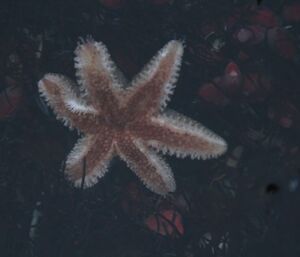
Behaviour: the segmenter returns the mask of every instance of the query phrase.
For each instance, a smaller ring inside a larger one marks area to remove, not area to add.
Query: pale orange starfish
[[[151,191],[163,195],[175,190],[176,186],[171,169],[163,159],[152,150],[159,150],[165,153],[182,157],[189,155],[193,158],[200,158],[204,159],[218,156],[225,152],[226,144],[224,140],[194,121],[173,111],[164,111],[167,101],[174,88],[183,52],[183,44],[178,41],[171,41],[165,46],[158,53],[142,71],[128,86],[121,73],[112,62],[105,46],[101,43],[88,40],[78,45],[76,52],[75,65],[79,80],[80,90],[66,78],[60,75],[48,74],[39,82],[39,90],[53,109],[58,118],[64,121],[67,126],[78,129],[83,135],[67,158],[65,171],[70,180],[77,186],[83,185],[87,187],[94,185],[108,170],[108,166],[113,156],[119,155]]]

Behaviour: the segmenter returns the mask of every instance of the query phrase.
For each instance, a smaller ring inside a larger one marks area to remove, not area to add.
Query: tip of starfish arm
[[[100,152],[96,153],[95,148],[91,150],[91,147],[95,146],[97,151],[98,144],[94,144],[96,139],[94,135],[86,135],[78,140],[74,147],[68,156],[66,162],[65,175],[68,180],[76,187],[80,187],[87,188],[92,186],[96,184],[100,178],[104,176],[108,170],[110,162],[112,156],[112,152],[110,151],[106,154],[102,156],[103,158],[94,162],[95,158],[99,158]]]
[[[164,89],[164,94],[162,94],[160,109],[161,110],[163,110],[166,106],[169,100],[170,100],[170,96],[172,95],[175,88],[175,84],[179,76],[179,73],[181,65],[182,55],[183,57],[184,46],[182,42],[177,40],[171,40],[161,51],[163,56],[167,51],[172,51],[170,50],[174,49],[176,56],[174,60],[173,67],[173,71],[170,73],[170,77],[167,83],[163,89]]]
[[[123,74],[118,70],[116,66],[112,60],[107,48],[102,42],[96,42],[90,37],[86,39],[87,40],[82,39],[78,42],[78,46],[75,50],[75,57],[74,59],[76,71],[76,75],[78,82],[81,87],[81,91],[86,93],[86,89],[85,85],[86,85],[90,75],[89,70],[97,70],[101,73],[105,73],[111,80],[114,88],[121,88],[122,84],[119,77],[123,78]]]
[[[227,150],[227,144],[225,140],[207,128],[202,125],[198,124],[200,123],[195,123],[193,128],[192,129],[192,133],[194,133],[208,143],[208,147],[207,148],[203,148],[203,150],[200,149],[191,154],[191,158],[194,159],[204,159],[202,160],[219,157],[224,154]]]
[[[86,176],[84,176],[74,181],[72,181],[74,186],[74,187],[79,188],[82,186],[82,182],[83,184],[83,188],[88,188],[94,186],[103,176],[108,170],[108,168],[104,168],[106,169],[102,169],[101,172],[94,172],[90,175]],[[69,180],[72,180],[72,179],[69,178]]]
[[[146,64],[140,73],[135,76],[131,83],[132,86],[128,89],[134,91],[138,87],[150,81],[155,77],[161,77],[160,81],[161,94],[159,98],[159,106],[158,106],[161,111],[165,108],[175,88],[175,84],[179,75],[179,73],[184,47],[183,42],[176,40],[171,40]]]
[[[46,98],[46,94],[45,81],[47,78],[46,78],[48,74],[46,74],[43,78],[38,81],[38,89],[40,94],[45,98]]]
[[[149,150],[148,155],[149,159],[155,166],[160,167],[156,170],[160,175],[163,181],[163,186],[158,183],[151,184],[146,181],[145,178],[141,178],[146,187],[147,187],[152,191],[163,196],[165,196],[170,193],[174,192],[176,189],[176,184],[173,173],[169,165],[164,161],[162,157],[158,155],[153,151]]]
[[[46,101],[48,105],[54,104],[60,101],[64,104],[67,109],[74,113],[81,115],[89,113],[90,114],[97,114],[97,110],[92,106],[90,106],[80,98],[74,89],[73,82],[61,75],[48,73],[44,77],[44,78],[39,81],[38,84],[39,91]],[[47,86],[47,81],[53,83],[48,85]]]
[[[218,136],[217,137],[214,133],[213,139],[213,143],[212,141],[213,147],[211,151],[204,152],[206,151],[195,153],[194,158],[199,159],[206,159],[215,158],[220,156],[224,154],[227,150],[227,144],[225,140]],[[193,156],[192,157],[193,159]]]
[[[65,77],[61,75],[52,73],[47,73],[49,74],[45,74],[43,78],[39,80],[38,85],[38,89],[40,93],[47,101],[48,102],[51,97],[62,94],[71,94],[71,90],[68,87],[69,84],[72,85],[71,81],[70,81]]]
[[[162,47],[161,54],[163,54],[171,49],[173,49],[177,51],[182,54],[183,53],[184,43],[183,41],[177,40],[173,40],[169,41],[163,48]]]
[[[167,126],[173,134],[176,143],[166,144],[168,143],[163,143],[158,140],[149,140],[148,143],[150,145],[156,150],[164,154],[173,155],[180,158],[184,158],[189,156],[193,159],[204,159],[214,158],[219,156],[225,153],[227,149],[227,144],[225,140],[201,124],[191,119],[172,110],[168,110],[157,118],[154,118],[151,120],[162,126]],[[167,134],[164,136],[169,137],[171,134]]]
[[[107,162],[102,163],[102,166],[96,168],[91,171],[86,171],[82,170],[82,174],[79,178],[75,178],[74,174],[72,169],[70,169],[66,168],[65,173],[66,178],[75,186],[73,187],[79,188],[83,186],[84,189],[87,188],[94,186],[107,172],[109,168],[109,161],[105,161]],[[87,172],[87,174],[84,173]]]

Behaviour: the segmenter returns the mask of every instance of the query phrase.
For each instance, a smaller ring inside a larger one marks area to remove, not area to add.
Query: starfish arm
[[[138,140],[132,140],[128,138],[123,140],[122,142],[118,142],[117,149],[118,153],[122,159],[126,162],[129,168],[134,171],[137,176],[141,179],[147,188],[154,192],[158,194],[165,195],[169,192],[175,191],[176,186],[174,178],[171,170],[167,163],[160,158],[153,152],[145,146]]]
[[[129,110],[132,112],[131,116],[136,116],[157,113],[165,107],[170,95],[173,91],[179,70],[183,53],[183,46],[181,42],[177,41],[170,41],[166,46],[161,49],[158,53],[132,82],[132,87],[128,89],[128,100],[127,105]]]
[[[96,42],[89,38],[86,42],[79,44],[75,51],[75,67],[77,70],[76,74],[80,85],[82,90],[86,93],[86,97],[90,100],[93,106],[104,111],[108,111],[117,104],[117,99],[114,93],[115,90],[121,89],[121,85],[118,79],[120,72],[115,66],[111,59],[107,49],[105,45],[100,42]]]
[[[73,182],[75,186],[80,186],[84,181],[84,187],[89,187],[95,184],[107,171],[108,166],[113,156],[112,139],[108,131],[95,135],[89,135],[85,136],[78,141],[71,152],[68,156],[66,161],[66,165],[65,172],[69,180]]]
[[[71,128],[76,127],[80,130],[84,131],[95,123],[94,120],[95,115],[97,112],[93,107],[89,106],[83,101],[79,98],[74,90],[71,82],[65,77],[60,75],[54,74],[47,74],[38,82],[38,87],[41,94],[45,99],[48,104],[52,108],[58,119],[61,119],[65,124]]]
[[[154,118],[149,122],[137,124],[132,129],[132,131],[136,137],[140,138],[148,143],[149,145],[162,152],[179,157],[184,157],[188,155],[193,158],[202,159],[206,159],[216,157],[224,153],[227,148],[227,144],[223,139],[201,125],[190,119],[182,115],[180,115],[174,112],[169,112],[168,115],[162,115]]]

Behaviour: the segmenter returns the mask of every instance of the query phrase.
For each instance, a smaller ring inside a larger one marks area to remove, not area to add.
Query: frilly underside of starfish
[[[166,110],[166,104],[174,89],[174,84],[177,78],[183,53],[183,46],[181,42],[173,40],[166,44],[157,54],[130,83],[126,82],[123,75],[116,67],[112,61],[105,46],[101,43],[90,39],[80,43],[75,51],[75,64],[79,87],[63,75],[47,74],[40,80],[38,85],[40,92],[59,119],[70,128],[75,128],[80,131],[82,135],[67,158],[65,172],[68,178],[77,186],[89,187],[95,184],[108,170],[109,163],[114,156],[119,156],[150,190],[158,194],[165,195],[169,192],[175,191],[176,186],[172,171],[167,163],[158,155],[157,151],[179,157],[191,156],[192,158],[205,159],[219,156],[226,151],[227,146],[224,140],[198,123],[174,111]]]

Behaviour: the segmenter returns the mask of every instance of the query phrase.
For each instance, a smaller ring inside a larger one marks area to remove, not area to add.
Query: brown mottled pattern
[[[113,152],[112,149],[112,139],[110,131],[106,130],[103,130],[102,133],[98,133],[97,135],[92,135],[86,136],[75,145],[75,151],[70,154],[68,159],[66,163],[66,173],[71,181],[76,181],[82,178],[84,172],[83,167],[85,165],[85,177],[96,175],[92,173],[101,171],[101,176],[105,174],[107,163],[112,157]],[[81,154],[82,151],[85,154]]]
[[[84,135],[75,146],[66,161],[66,173],[68,177],[77,187],[81,184],[83,177],[85,187],[94,185],[105,173],[111,159],[115,155],[119,155],[152,192],[164,195],[175,190],[176,186],[171,169],[149,146],[155,142],[154,147],[166,149],[168,153],[183,156],[188,155],[205,158],[218,156],[226,151],[226,142],[212,133],[203,133],[203,128],[200,124],[187,125],[187,119],[178,115],[173,117],[161,115],[161,111],[165,104],[176,78],[181,59],[183,47],[179,41],[172,41],[167,44],[132,83],[132,87],[128,88],[121,84],[122,79],[117,76],[116,68],[110,59],[105,46],[99,43],[90,40],[78,46],[76,50],[76,68],[84,94],[75,94],[69,83],[58,75],[46,75],[39,84],[40,91],[59,118],[67,121],[67,125],[73,126],[82,131]]]
[[[162,97],[165,93],[164,88],[173,75],[176,71],[176,63],[177,51],[182,47],[179,42],[176,45],[175,43],[173,47],[164,57],[158,56],[155,58],[159,59],[159,65],[150,76],[142,79],[140,84],[136,88],[130,97],[127,104],[128,110],[132,111],[131,115],[135,117],[140,117],[157,113],[160,108],[161,100]]]
[[[173,151],[179,151],[183,153],[201,152],[203,154],[212,154],[210,155],[218,154],[225,147],[217,141],[210,141],[203,137],[199,137],[199,135],[190,133],[187,129],[176,127],[174,125],[166,123],[162,124],[157,122],[147,120],[149,121],[141,121],[134,124],[131,128],[132,133],[135,137],[140,138],[146,141],[156,141],[165,148]]]
[[[166,163],[160,159],[158,164],[152,161],[148,151],[144,148],[143,150],[134,143],[132,139],[128,138],[121,140],[118,144],[118,149],[119,154],[123,160],[127,162],[128,165],[144,183],[149,189],[157,193],[164,195],[171,191],[174,191],[173,185],[175,185],[175,182],[171,183],[165,179],[160,175],[158,171],[166,172],[166,168],[169,170]],[[169,180],[173,180],[172,174],[170,174],[167,179]],[[161,166],[157,165],[160,164]]]
[[[105,49],[99,50],[100,44],[97,48],[97,43],[88,42],[85,44],[79,45],[75,51],[75,53],[80,60],[86,60],[81,63],[80,67],[77,67],[77,73],[82,81],[84,87],[89,94],[89,98],[93,105],[104,112],[110,111],[112,105],[118,105],[116,97],[113,90],[113,86],[114,80],[109,66],[102,62],[102,59],[107,59],[108,57]]]
[[[87,84],[92,85],[97,85],[97,90],[90,89],[89,91],[89,95],[94,97],[90,97],[91,103],[100,111],[105,114],[116,108],[119,104],[119,103],[115,95],[112,91],[112,89],[106,86],[109,82],[107,81],[109,81],[105,73],[98,73],[95,69],[91,69],[91,71],[87,73],[88,78],[86,81]]]

